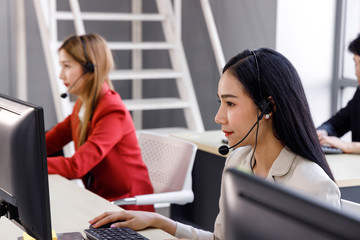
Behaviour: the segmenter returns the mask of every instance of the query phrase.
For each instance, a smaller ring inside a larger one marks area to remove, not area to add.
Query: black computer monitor
[[[224,187],[225,193],[224,197],[225,231],[225,240],[249,239],[253,240],[262,239],[274,239],[279,240],[284,239],[288,240],[307,239],[315,240],[322,239],[326,240],[337,239],[360,239],[360,218],[341,211],[341,210],[321,202],[310,196],[302,194],[293,190],[258,177],[233,168],[226,170],[224,177]]]
[[[30,235],[38,240],[42,239],[47,240],[51,239],[51,225],[49,195],[47,163],[43,111],[41,107],[0,94],[0,212],[0,216],[4,215]]]

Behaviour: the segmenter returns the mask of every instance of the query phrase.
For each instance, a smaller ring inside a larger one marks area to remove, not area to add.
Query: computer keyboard
[[[323,152],[326,154],[340,154],[344,152],[338,148],[327,146],[322,145],[321,147]]]
[[[119,227],[115,228],[99,228],[87,229],[84,231],[88,239],[93,240],[114,240],[133,239],[144,240],[148,240],[148,238],[146,238],[132,229],[125,227]]]

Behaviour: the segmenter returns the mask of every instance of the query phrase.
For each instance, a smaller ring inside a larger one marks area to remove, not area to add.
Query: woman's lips
[[[225,135],[225,137],[227,137],[233,134],[235,132],[231,132],[223,131]]]

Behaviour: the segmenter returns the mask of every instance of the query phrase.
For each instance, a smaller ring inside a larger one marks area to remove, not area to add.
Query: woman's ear
[[[271,103],[272,107],[271,109],[273,109],[270,111],[275,112],[276,112],[276,106],[272,97],[270,96],[269,95],[268,99]]]

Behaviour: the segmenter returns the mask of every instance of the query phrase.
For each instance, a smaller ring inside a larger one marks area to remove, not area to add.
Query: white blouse
[[[266,178],[267,180],[279,183],[315,197],[337,208],[340,208],[340,190],[334,181],[330,179],[326,173],[319,165],[296,154],[290,151],[288,148],[284,147],[277,158],[274,162]],[[177,227],[175,235],[178,238],[185,238],[199,240],[203,240],[224,239],[223,231],[225,227],[221,224],[224,222],[224,217],[222,209],[223,201],[223,182],[222,180],[221,189],[221,193],[219,203],[220,211],[216,219],[214,226],[214,233],[197,229],[191,226],[177,222]],[[227,158],[225,164],[224,171],[228,168],[237,167],[241,167],[242,169],[251,171],[250,164],[250,160],[253,152],[250,146],[236,148]]]

